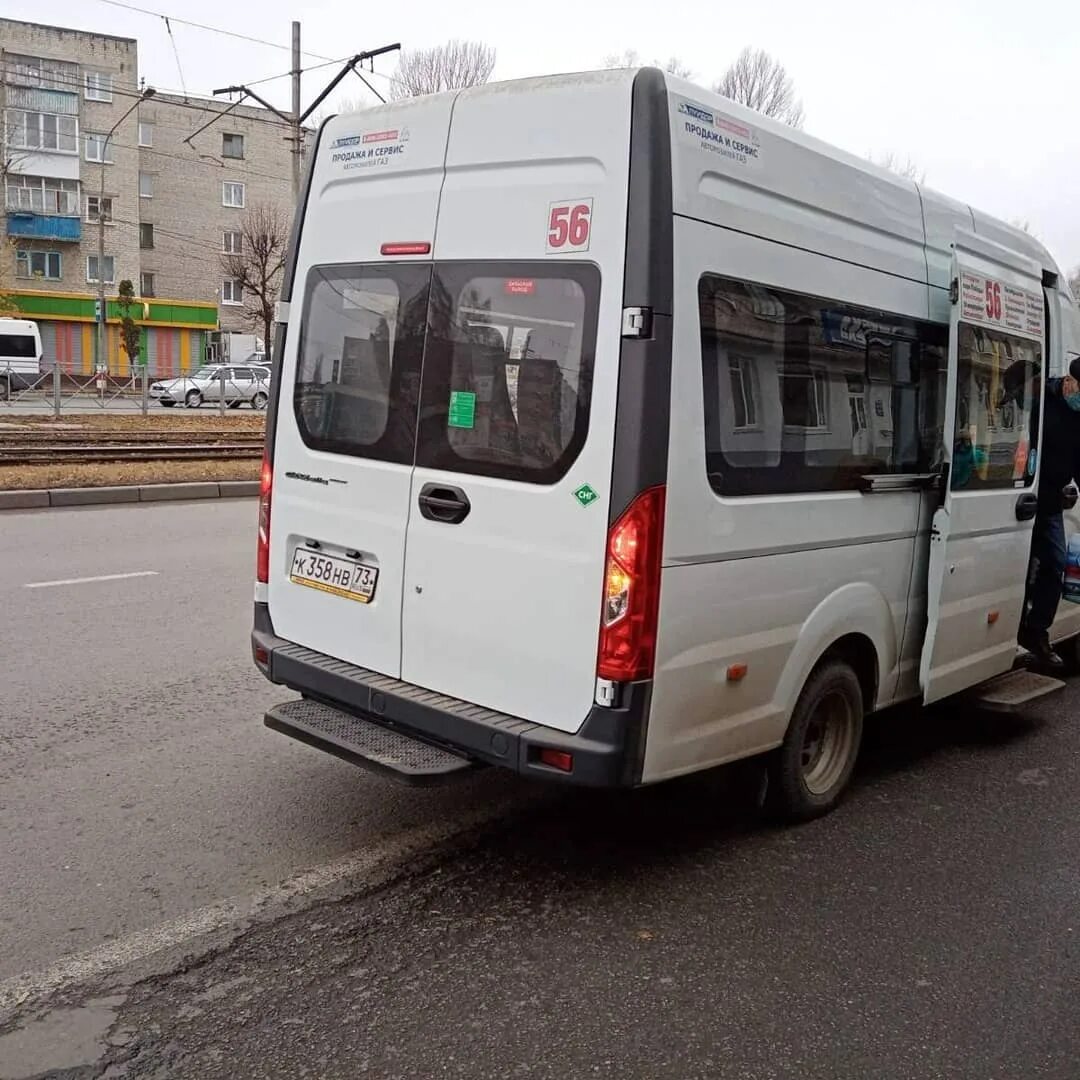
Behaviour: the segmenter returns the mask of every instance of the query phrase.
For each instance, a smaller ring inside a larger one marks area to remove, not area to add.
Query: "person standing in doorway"
[[[1065,668],[1064,662],[1051,648],[1049,634],[1062,595],[1067,549],[1063,512],[1076,504],[1076,489],[1070,485],[1080,478],[1080,356],[1072,360],[1066,377],[1047,381],[1042,420],[1042,445],[1038,460],[1038,507],[1034,526],[1024,614],[1018,637],[1019,644],[1031,653],[1037,667],[1049,673],[1059,673]],[[1033,443],[1038,433],[1032,432]]]

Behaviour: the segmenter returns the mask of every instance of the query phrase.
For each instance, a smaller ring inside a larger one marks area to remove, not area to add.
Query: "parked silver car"
[[[149,391],[151,398],[156,399],[165,408],[181,403],[190,408],[197,408],[205,402],[219,403],[223,397],[229,408],[235,408],[246,402],[256,409],[265,409],[269,398],[270,370],[268,366],[257,364],[210,364],[189,375],[170,380],[154,382]]]

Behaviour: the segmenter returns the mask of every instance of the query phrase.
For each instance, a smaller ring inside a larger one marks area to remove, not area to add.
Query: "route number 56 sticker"
[[[589,249],[591,233],[591,220],[593,208],[593,200],[590,198],[552,203],[549,207],[549,213],[546,250],[550,255],[573,251],[581,252]]]

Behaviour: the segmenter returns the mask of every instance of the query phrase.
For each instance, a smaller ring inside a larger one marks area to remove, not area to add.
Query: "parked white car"
[[[152,383],[149,392],[164,408],[182,403],[189,408],[197,408],[205,402],[219,403],[223,396],[229,408],[236,408],[246,402],[256,409],[265,409],[268,401],[270,381],[270,370],[268,366],[256,364],[217,364],[205,366],[191,375]]]

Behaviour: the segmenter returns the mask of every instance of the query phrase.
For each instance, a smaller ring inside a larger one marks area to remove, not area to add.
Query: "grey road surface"
[[[290,695],[268,684],[252,666],[248,649],[254,574],[255,502],[244,500],[222,505],[191,504],[12,513],[0,515],[0,909],[0,981],[171,919],[215,901],[243,895],[437,817],[443,820],[513,789],[505,777],[488,775],[461,786],[427,793],[391,786],[263,728],[264,708]]]
[[[1022,720],[991,720],[943,710],[875,727],[853,796],[835,815],[794,831],[774,831],[723,805],[717,780],[701,779],[627,797],[575,794],[520,813],[477,837],[473,849],[379,893],[317,908],[263,927],[195,968],[137,986],[108,1019],[111,1045],[98,1060],[106,1076],[218,1079],[246,1077],[412,1080],[419,1077],[686,1080],[1075,1080],[1080,1073],[1080,724],[1073,690]]]
[[[253,505],[227,504],[43,513],[0,518],[1,657],[10,657],[0,689],[1,963],[7,974],[41,966],[77,948],[101,948],[224,896],[239,895],[347,852],[375,847],[416,823],[456,819],[503,800],[499,817],[378,883],[253,924],[243,935],[140,980],[123,972],[63,985],[43,1004],[0,1026],[0,1078],[342,1078],[730,1078],[734,1080],[1075,1080],[1080,1073],[1080,689],[1075,685],[1016,720],[973,714],[955,705],[873,721],[853,794],[835,815],[792,831],[765,827],[727,773],[622,795],[527,788],[494,773],[426,794],[412,794],[262,730],[258,710],[279,696],[246,667]],[[152,569],[159,575],[36,589],[26,584]]]

